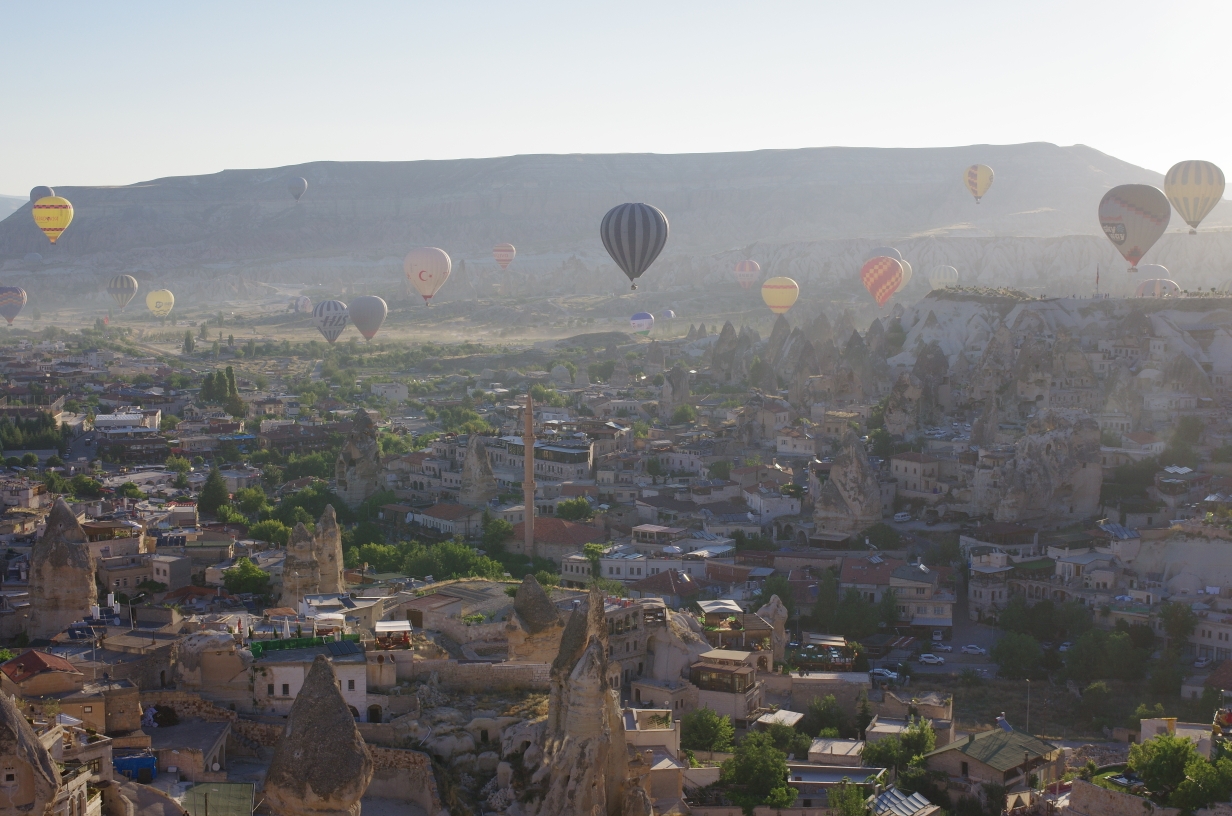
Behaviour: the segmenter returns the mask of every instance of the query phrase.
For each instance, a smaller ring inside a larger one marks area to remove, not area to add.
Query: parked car
[[[961,649],[962,654],[982,656],[987,655],[987,650],[974,644],[963,645]]]
[[[1201,669],[1209,667],[1213,662],[1212,658],[1206,657],[1201,657],[1194,661],[1193,667]]]
[[[880,668],[875,668],[870,671],[870,676],[876,679],[890,681],[894,682],[898,680],[898,674],[888,669]]]
[[[902,523],[911,521],[911,517],[910,513],[906,512],[899,512],[893,515],[893,521],[897,523]]]
[[[934,629],[931,634],[931,639],[935,642],[939,642],[943,640],[943,632],[939,629]]]
[[[920,654],[919,663],[927,665],[944,665],[945,661],[944,658],[928,653]]]
[[[933,642],[931,645],[930,651],[935,652],[952,652],[953,648],[951,645],[939,642]]]
[[[1066,652],[1071,649],[1073,644],[1071,642],[1065,641],[1059,646],[1058,651],[1062,652]]]

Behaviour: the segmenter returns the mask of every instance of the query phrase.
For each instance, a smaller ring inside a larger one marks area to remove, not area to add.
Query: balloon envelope
[[[380,329],[388,314],[388,308],[386,303],[382,298],[375,296],[360,296],[351,302],[348,309],[351,320],[363,336],[370,341]]]
[[[288,190],[295,199],[298,202],[309,186],[307,180],[301,177],[297,177],[290,180],[288,184]]]
[[[416,289],[426,303],[437,293],[449,277],[451,270],[451,259],[443,250],[433,247],[423,247],[411,251],[404,259],[404,273],[409,284]]]
[[[1180,292],[1180,286],[1170,279],[1152,278],[1141,282],[1135,290],[1135,297],[1151,297],[1158,298],[1168,295],[1174,295]]]
[[[909,262],[905,260],[899,260],[903,270],[903,279],[898,288],[904,288],[910,281],[913,275],[913,269]]]
[[[768,279],[761,287],[762,299],[774,314],[784,314],[793,306],[799,296],[799,285],[792,279],[780,276]]]
[[[1130,184],[1116,187],[1108,191],[1100,202],[1098,213],[1101,226],[1105,234],[1123,256],[1132,265],[1130,271],[1136,271],[1137,263],[1162,235],[1166,229],[1171,213],[1171,205],[1162,191],[1150,185]]]
[[[668,320],[675,319],[677,313],[670,309],[665,311],[661,315],[662,319]]]
[[[347,304],[334,300],[328,300],[320,303],[313,309],[314,323],[324,338],[332,345],[347,325],[349,315]]]
[[[119,275],[112,278],[107,287],[107,292],[119,306],[123,310],[134,298],[138,290],[138,283],[132,275]]]
[[[903,268],[899,260],[892,257],[882,256],[872,258],[863,265],[860,274],[861,280],[879,306],[883,306],[901,285],[903,272]]]
[[[1178,162],[1166,173],[1164,191],[1171,204],[1182,218],[1191,228],[1191,235],[1202,221],[1221,200],[1225,187],[1225,179],[1222,170],[1211,162],[1196,160]]]
[[[167,316],[172,310],[174,306],[174,295],[168,289],[158,289],[147,294],[146,299],[147,308],[156,316],[161,318]]]
[[[296,313],[306,313],[312,310],[311,300],[305,296],[298,296],[291,299],[290,306]]]
[[[496,261],[502,270],[506,270],[516,255],[516,249],[512,244],[506,243],[497,244],[493,249],[493,256]]]
[[[630,324],[633,331],[638,334],[644,335],[648,335],[653,326],[654,320],[653,316],[649,313],[645,312],[639,312],[632,315],[630,319]]]
[[[636,281],[661,253],[669,234],[669,224],[663,213],[655,207],[642,203],[625,203],[612,208],[603,218],[600,226],[601,238],[608,253],[631,281]],[[636,290],[636,282],[630,287]]]
[[[56,194],[52,188],[45,186],[36,186],[30,190],[30,200],[32,204],[42,198],[51,197]]]
[[[0,287],[0,316],[4,317],[10,326],[27,302],[27,293],[19,287],[7,287]]]
[[[930,273],[929,279],[930,287],[934,289],[949,288],[957,285],[959,278],[958,272],[953,266],[939,266]]]
[[[985,165],[977,164],[968,167],[964,174],[964,182],[968,190],[978,203],[990,187],[994,179],[993,169]]]
[[[33,205],[32,212],[34,220],[39,229],[46,235],[53,245],[73,220],[73,207],[67,199],[54,195],[38,199]]]
[[[903,260],[901,253],[895,248],[887,246],[879,246],[872,249],[868,254],[867,258],[884,257],[891,257],[899,261]]]
[[[744,260],[736,264],[735,269],[735,276],[737,281],[743,289],[747,289],[760,278],[761,270],[760,265],[755,260]]]

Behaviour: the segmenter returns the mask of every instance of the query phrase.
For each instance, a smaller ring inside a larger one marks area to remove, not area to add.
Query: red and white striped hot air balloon
[[[742,260],[735,267],[735,276],[737,281],[741,287],[747,290],[759,279],[761,272],[760,264],[753,260]]]
[[[495,260],[502,270],[506,270],[516,255],[516,249],[511,243],[502,243],[495,246],[492,253]]]

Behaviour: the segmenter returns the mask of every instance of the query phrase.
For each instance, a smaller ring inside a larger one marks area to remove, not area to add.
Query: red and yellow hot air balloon
[[[63,197],[52,195],[38,199],[32,206],[32,215],[37,226],[48,238],[53,245],[71,223],[74,215],[71,203]]]
[[[871,259],[864,264],[860,272],[860,278],[866,288],[874,298],[879,307],[884,305],[902,284],[903,276],[903,267],[897,259],[885,256],[879,256]]]
[[[496,245],[493,249],[493,257],[502,270],[506,270],[514,259],[516,255],[516,249],[511,243],[502,243]]]
[[[782,315],[790,310],[799,297],[799,286],[793,279],[781,276],[769,279],[761,286],[761,293],[764,301],[773,313]]]
[[[735,276],[737,281],[741,287],[747,290],[760,277],[761,271],[760,265],[755,260],[742,260],[735,267]]]

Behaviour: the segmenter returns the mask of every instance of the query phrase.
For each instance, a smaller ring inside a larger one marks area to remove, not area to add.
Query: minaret
[[[524,474],[523,483],[524,505],[524,553],[533,558],[538,556],[535,546],[534,532],[535,500],[536,487],[534,472],[534,448],[535,440],[533,426],[533,400],[528,391],[526,399],[524,429],[522,439],[524,446]]]

